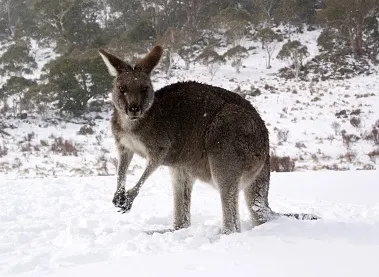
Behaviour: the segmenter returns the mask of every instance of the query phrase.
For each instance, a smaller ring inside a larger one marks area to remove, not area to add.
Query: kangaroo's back
[[[155,92],[154,102],[151,107],[137,122],[133,123],[132,134],[137,138],[149,149],[149,156],[160,155],[160,149],[165,149],[167,152],[162,164],[168,165],[181,164],[202,166],[199,162],[203,159],[207,159],[207,155],[210,150],[223,142],[238,146],[238,142],[247,143],[246,151],[240,153],[241,159],[256,152],[268,151],[268,132],[263,121],[257,112],[248,101],[234,93],[218,87],[195,82],[180,82],[165,87]],[[119,130],[121,123],[115,111],[116,120],[113,120],[114,129]]]

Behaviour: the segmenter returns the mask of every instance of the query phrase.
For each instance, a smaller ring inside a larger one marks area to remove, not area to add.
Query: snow
[[[200,182],[194,187],[192,207],[192,225],[187,229],[171,232],[166,231],[172,226],[172,202],[170,178],[166,168],[160,168],[147,181],[128,214],[117,213],[111,202],[116,185],[114,157],[116,153],[110,129],[110,111],[90,114],[94,134],[85,136],[76,134],[86,119],[68,122],[29,113],[27,120],[6,119],[8,136],[0,136],[0,146],[8,148],[8,153],[0,158],[0,277],[17,276],[36,277],[128,275],[146,276],[215,276],[253,275],[261,277],[346,276],[379,277],[379,269],[376,265],[379,257],[379,214],[378,159],[370,159],[367,154],[379,147],[364,138],[365,133],[370,132],[375,121],[379,120],[379,98],[378,73],[341,80],[298,81],[281,79],[275,75],[284,64],[275,58],[282,45],[277,46],[271,62],[272,68],[266,69],[265,53],[259,43],[246,39],[240,43],[250,50],[239,74],[229,63],[223,64],[212,78],[206,66],[196,64],[186,71],[182,60],[177,59],[170,78],[161,73],[153,75],[153,84],[156,89],[178,81],[195,80],[233,90],[250,91],[257,88],[262,92],[258,97],[247,96],[269,126],[271,150],[280,156],[289,156],[296,160],[296,173],[272,173],[270,196],[271,207],[278,212],[299,212],[314,213],[323,219],[316,221],[298,221],[283,217],[260,226],[252,226],[242,195],[240,201],[242,233],[225,236],[220,234],[221,218],[221,205],[217,191]],[[32,39],[31,48],[39,66],[29,78],[38,78],[46,62],[57,57],[52,47],[42,48]],[[77,146],[78,156],[63,156],[50,150],[56,136],[72,141]],[[316,40],[321,30],[292,35],[308,47],[311,60],[318,52]],[[144,161],[136,156],[128,171],[127,187],[132,187],[141,175]],[[351,117],[338,118],[334,115],[343,109],[352,110],[361,109],[362,126],[354,128],[349,121]],[[349,134],[356,134],[361,140],[349,147],[344,146],[340,130],[336,133],[331,124],[336,121]],[[333,167],[337,169],[359,169],[370,167],[378,170],[337,172],[321,171]],[[278,130],[289,130],[288,140],[280,142],[277,136]],[[350,161],[345,158],[346,153],[355,153],[357,157]],[[9,76],[0,76],[0,84],[4,83]],[[25,138],[33,132],[35,136],[29,141]],[[5,51],[6,45],[1,45],[0,55]],[[221,55],[228,49],[216,49]],[[306,170],[321,170],[317,172],[298,172]],[[305,147],[296,147],[297,142]]]
[[[314,213],[323,218],[317,221],[298,221],[286,218],[281,218],[253,228],[241,194],[240,205],[242,233],[220,236],[221,210],[218,193],[211,187],[201,183],[196,184],[193,191],[192,216],[192,225],[187,229],[171,232],[152,232],[171,228],[172,216],[172,202],[170,180],[167,168],[162,167],[149,178],[138,196],[130,213],[120,215],[111,203],[116,184],[116,177],[66,177],[25,179],[0,177],[0,276],[63,276],[113,276],[121,274],[139,276],[232,276],[236,274],[260,276],[334,276],[379,276],[377,262],[379,255],[379,188],[377,183],[379,171],[358,171],[338,172],[324,171],[312,172],[272,173],[270,196],[271,207],[277,212],[303,212]],[[140,167],[128,174],[127,187],[133,186],[142,172]]]
[[[378,72],[367,76],[361,75],[347,80],[319,80],[318,82],[286,80],[275,75],[285,64],[275,58],[283,42],[278,45],[274,54],[271,69],[265,69],[265,54],[260,44],[247,38],[240,43],[249,49],[249,57],[243,60],[243,67],[240,74],[229,63],[223,64],[213,78],[205,66],[197,63],[186,71],[183,61],[175,55],[175,66],[170,77],[161,72],[153,75],[152,79],[155,90],[176,81],[195,80],[235,91],[238,86],[244,92],[251,92],[252,88],[261,90],[261,95],[253,97],[249,95],[245,96],[259,112],[267,124],[270,134],[270,144],[272,152],[279,156],[289,156],[296,161],[295,171],[333,169],[344,170],[367,169],[378,169],[378,157],[369,158],[368,154],[379,147],[371,141],[364,138],[372,131],[372,127],[379,118],[379,97]],[[25,177],[114,175],[116,170],[115,165],[116,153],[110,128],[111,110],[90,113],[86,119],[79,119],[77,123],[49,119],[50,114],[38,114],[28,113],[28,118],[24,120],[10,118],[5,121],[11,127],[4,129],[11,136],[0,136],[0,146],[8,148],[8,154],[0,158],[0,175],[9,178]],[[51,151],[51,146],[54,142],[54,137],[61,137],[66,140],[70,140],[77,146],[78,156],[65,156]],[[293,39],[298,39],[308,47],[310,53],[309,60],[318,54],[317,39],[321,30],[317,30],[293,35]],[[34,71],[38,77],[44,64],[57,56],[50,48],[41,48],[32,40],[32,51],[36,56],[39,70]],[[336,113],[346,109],[348,113],[358,109],[362,110],[358,116],[361,121],[361,126],[353,127],[350,122],[352,115],[342,118],[336,118]],[[343,143],[341,130],[346,130],[348,134],[355,134],[360,140],[349,147]],[[83,136],[76,134],[86,121],[93,123],[94,135]],[[278,130],[289,130],[288,140],[281,142],[278,138]],[[36,135],[29,143],[25,137],[32,132]],[[335,131],[331,125],[336,122],[341,126],[339,131]],[[217,50],[222,54],[226,51],[225,47]],[[6,79],[0,77],[0,83]],[[102,119],[93,119],[98,115]],[[133,167],[140,166],[136,162]]]

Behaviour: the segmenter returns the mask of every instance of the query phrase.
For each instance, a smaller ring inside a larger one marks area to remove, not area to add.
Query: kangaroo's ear
[[[156,45],[145,57],[137,61],[136,65],[135,66],[135,70],[140,70],[148,74],[152,73],[151,72],[158,63],[163,53],[163,49],[161,45]]]
[[[99,53],[107,67],[109,72],[111,76],[116,76],[122,72],[123,71],[132,71],[132,67],[127,63],[123,61],[117,57],[109,53],[102,49],[101,50],[100,48]]]

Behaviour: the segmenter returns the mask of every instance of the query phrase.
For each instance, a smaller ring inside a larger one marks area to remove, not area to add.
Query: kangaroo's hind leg
[[[252,220],[254,224],[259,225],[277,217],[277,214],[273,212],[269,206],[268,199],[269,188],[270,180],[270,156],[268,155],[262,168],[250,185],[249,185],[244,189],[244,193],[247,205],[251,215]]]
[[[228,234],[241,231],[238,207],[239,188],[239,184],[241,177],[241,173],[242,171],[239,163],[237,159],[232,158],[232,154],[229,153],[229,155],[217,155],[209,159],[210,166],[212,177],[214,183],[217,187],[219,191],[221,199],[222,213],[222,234]],[[232,164],[227,162],[228,158],[236,162]]]
[[[190,208],[191,204],[191,196],[193,184],[195,180],[192,176],[187,173],[184,169],[178,168],[170,168],[170,170],[173,186],[174,210],[174,229],[178,229],[185,228],[189,227],[191,222]]]

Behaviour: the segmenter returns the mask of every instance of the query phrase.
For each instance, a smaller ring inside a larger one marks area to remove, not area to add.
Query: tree
[[[144,14],[144,9],[142,5],[142,1],[138,0],[118,1],[120,0],[104,0],[103,7],[101,10],[102,14],[105,24],[105,28],[110,30],[114,33],[120,34],[128,32],[133,25],[137,22],[145,21],[149,20],[146,14]],[[109,6],[109,12],[107,11]]]
[[[23,77],[11,76],[7,81],[0,89],[0,98],[6,101],[7,98],[12,98],[12,105],[13,115],[16,116],[22,113],[31,108],[32,104],[31,99],[32,97],[31,92],[34,86],[36,86],[36,82],[32,80],[27,79]]]
[[[339,31],[340,35],[346,37],[352,52],[358,56],[364,55],[364,39],[365,23],[375,12],[375,11],[379,6],[379,2],[376,0],[347,0],[343,1],[337,0],[325,0],[325,9],[320,12],[320,17],[325,20],[328,26],[335,28]]]
[[[38,34],[39,38],[47,38],[57,42],[58,48],[57,50],[64,53],[72,51],[75,48],[87,48],[98,47],[103,44],[102,37],[102,31],[98,22],[98,18],[100,15],[97,8],[97,2],[94,0],[79,1],[81,0],[36,0],[33,7],[37,23],[39,30]]]
[[[232,60],[231,61],[231,65],[236,68],[237,73],[240,73],[240,69],[242,66],[242,59],[247,58],[249,53],[248,52],[246,48],[240,45],[238,45],[236,46],[231,48],[224,54],[224,58]]]
[[[0,2],[0,36],[6,39],[10,40],[19,39],[25,36],[31,36],[36,27],[32,12],[31,11],[31,0],[4,0]]]
[[[225,59],[214,50],[213,46],[209,46],[204,49],[204,50],[196,59],[196,60],[201,62],[207,67],[212,79],[213,79],[215,75],[221,66],[225,61]]]
[[[368,50],[370,58],[377,63],[379,62],[379,20],[378,22],[379,14],[379,7],[378,7],[371,17],[369,17],[366,21],[366,35],[367,33],[366,40],[367,50]]]
[[[309,53],[306,46],[301,44],[301,42],[297,40],[293,40],[295,41],[289,41],[284,44],[277,57],[281,60],[287,62],[288,66],[292,71],[293,72],[296,79],[297,81],[300,71],[302,64],[303,66],[303,61],[305,57],[309,55]]]
[[[271,68],[271,61],[272,55],[276,48],[278,41],[281,40],[281,36],[269,28],[264,28],[260,30],[257,32],[256,37],[262,44],[262,48],[264,48],[267,53],[266,66],[267,69]]]
[[[264,19],[264,24],[262,25],[266,28],[267,27],[271,27],[271,25],[273,18],[273,12],[279,1],[280,0],[254,0],[252,1],[254,5],[254,7],[255,5]]]
[[[216,16],[212,19],[212,23],[213,29],[217,31],[221,30],[225,35],[229,43],[233,44],[233,46],[239,45],[241,40],[249,31],[248,27],[252,19],[251,15],[245,10],[234,8],[228,8],[223,10]]]
[[[46,76],[47,86],[56,93],[57,107],[61,112],[66,111],[76,116],[80,115],[86,111],[88,101],[93,98],[104,96],[111,88],[112,81],[99,55],[95,51],[91,51],[88,53],[74,55],[67,57],[61,57],[47,65],[45,69],[48,72]]]
[[[2,74],[11,73],[20,76],[24,73],[30,74],[33,69],[37,67],[37,64],[34,58],[31,54],[29,50],[30,46],[28,40],[20,40],[10,46],[7,50],[0,58],[0,73]]]

